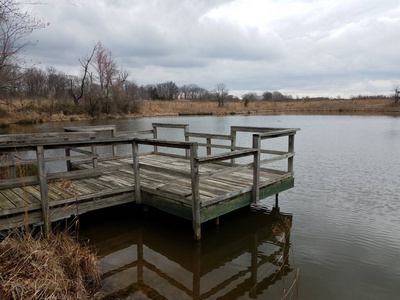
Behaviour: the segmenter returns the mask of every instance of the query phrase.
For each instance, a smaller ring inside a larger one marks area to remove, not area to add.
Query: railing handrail
[[[104,131],[116,131],[116,125],[101,125],[93,126],[87,125],[89,126],[73,126],[63,127],[64,131],[69,132],[80,132],[93,131],[97,132]]]
[[[189,125],[190,124],[176,123],[152,123],[153,128],[154,127],[169,128],[179,128],[183,129],[188,127]]]
[[[295,133],[301,129],[295,128],[291,128],[289,129],[284,129],[278,130],[262,133],[257,133],[256,135],[260,136],[262,140],[264,139],[281,137],[291,135],[297,134]]]
[[[249,149],[238,150],[227,152],[225,152],[213,155],[198,157],[196,161],[200,164],[208,163],[216,161],[225,160],[229,159],[242,157],[247,156],[254,155],[254,153],[258,152],[258,149],[247,148]]]
[[[73,139],[92,138],[97,138],[97,133],[93,131],[87,131],[85,132],[61,132],[39,133],[28,133],[18,134],[0,135],[0,145],[9,144],[24,143],[28,143],[32,141],[39,141],[68,139],[73,138]]]
[[[231,126],[231,130],[242,132],[247,132],[260,133],[273,131],[282,130],[291,129],[293,128],[286,128],[268,127],[264,127],[246,126]],[[295,128],[292,129],[295,129],[300,130],[296,128]]]
[[[215,139],[220,140],[230,140],[232,139],[231,135],[217,134],[206,133],[192,132],[186,132],[186,134],[185,135],[190,137],[207,138]]]

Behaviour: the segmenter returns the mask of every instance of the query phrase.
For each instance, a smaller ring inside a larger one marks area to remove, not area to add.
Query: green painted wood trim
[[[176,202],[166,199],[166,198],[142,192],[142,203],[158,209],[160,210],[177,216],[191,221],[192,219],[192,208]]]
[[[220,216],[238,209],[251,204],[252,202],[252,193],[247,193],[221,203],[213,205],[206,207],[201,210],[201,223],[205,222]],[[294,187],[294,178],[290,178],[288,179],[265,187],[260,190],[260,199],[263,199],[281,192]]]
[[[251,192],[236,197],[229,200],[226,200],[221,203],[209,206],[201,209],[201,223],[203,223],[220,216],[251,204],[252,202],[252,193]],[[152,195],[148,193],[142,192],[142,203],[174,215],[192,221],[192,208],[181,204],[156,195]],[[294,178],[290,178],[288,179],[265,187],[260,190],[260,200],[294,187]]]
[[[263,199],[276,194],[294,187],[294,177],[291,177],[281,182],[270,185],[260,189],[260,199]]]

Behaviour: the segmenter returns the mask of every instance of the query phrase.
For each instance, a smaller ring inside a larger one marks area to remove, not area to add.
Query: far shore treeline
[[[122,68],[118,66],[112,53],[99,42],[94,46],[90,55],[82,58],[78,62],[82,68],[82,76],[77,76],[65,74],[50,66],[46,67],[26,67],[16,64],[11,64],[2,70],[0,93],[0,110],[4,110],[4,106],[11,107],[20,106],[21,99],[24,99],[25,109],[29,106],[44,112],[55,112],[62,111],[68,114],[87,114],[93,117],[104,115],[113,115],[130,114],[139,112],[140,100],[157,100],[161,101],[188,100],[199,102],[215,102],[217,107],[222,107],[228,102],[241,102],[246,107],[249,103],[265,101],[270,102],[309,101],[322,101],[333,100],[333,98],[323,97],[294,97],[290,95],[285,95],[278,91],[266,91],[261,94],[253,93],[246,93],[240,98],[230,94],[227,86],[222,83],[217,83],[214,90],[208,90],[199,86],[195,83],[179,86],[174,81],[168,81],[160,83],[140,85],[134,81],[128,79],[129,73]],[[359,95],[350,99],[388,99],[386,95],[363,96]]]
[[[222,83],[215,83],[214,90],[208,90],[194,83],[178,86],[173,80],[166,78],[165,82],[140,84],[131,79],[129,72],[117,64],[116,60],[111,51],[100,42],[93,45],[90,52],[86,54],[82,53],[76,63],[80,70],[80,77],[64,73],[51,66],[42,66],[28,65],[24,60],[22,54],[28,50],[31,44],[29,37],[32,32],[49,26],[45,22],[26,12],[23,8],[24,3],[20,1],[6,0],[0,2],[0,117],[4,123],[12,123],[16,120],[23,121],[22,117],[39,120],[52,120],[51,116],[55,114],[70,115],[84,115],[83,119],[104,116],[123,116],[136,114],[149,115],[154,115],[154,106],[149,106],[149,113],[141,108],[147,100],[153,101],[170,102],[174,100],[188,100],[192,103],[204,103],[204,107],[212,103],[220,110],[216,112],[211,109],[200,111],[196,105],[186,105],[181,109],[178,104],[174,112],[159,112],[169,114],[173,113],[192,114],[202,113],[209,114],[220,114],[245,113],[286,110],[287,106],[277,106],[273,107],[249,105],[255,103],[267,103],[308,102],[313,100],[325,103],[334,99],[326,97],[294,97],[290,95],[285,95],[278,91],[264,91],[259,94],[253,93],[242,94],[240,98],[229,93],[229,87]],[[389,96],[385,95],[365,96],[360,96],[351,97],[357,99],[375,99],[388,100]],[[238,106],[226,108],[227,103],[237,103],[246,109],[240,112]],[[399,87],[395,86],[394,102],[398,104],[399,92]],[[159,105],[160,109],[166,110]]]

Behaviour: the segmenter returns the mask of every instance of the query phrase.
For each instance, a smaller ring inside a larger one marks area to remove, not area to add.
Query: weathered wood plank
[[[152,145],[162,147],[174,148],[183,149],[189,149],[191,144],[193,144],[193,142],[181,141],[171,141],[155,139],[138,138],[134,138],[139,144],[148,145]]]
[[[13,190],[8,189],[6,190],[2,190],[1,193],[11,202],[16,206],[14,207],[23,207],[25,206],[25,202],[24,198],[22,198],[17,194],[12,191]]]
[[[229,135],[218,134],[204,133],[190,132],[186,132],[186,136],[192,137],[205,138],[215,139],[222,140],[231,140],[231,136]]]
[[[21,198],[25,200],[26,199],[29,204],[38,203],[40,202],[39,199],[38,199],[30,194],[26,191],[24,191],[24,188],[16,187],[18,188],[12,188],[11,190]]]
[[[198,163],[202,164],[222,160],[237,158],[252,155],[254,154],[256,150],[252,149],[247,149],[243,150],[239,150],[217,154],[209,156],[201,157],[197,158]]]
[[[16,207],[6,196],[2,194],[2,191],[0,191],[0,207],[3,209],[11,209]]]
[[[179,128],[183,129],[189,125],[187,124],[181,124],[165,123],[152,123],[153,128],[154,127],[169,128]]]

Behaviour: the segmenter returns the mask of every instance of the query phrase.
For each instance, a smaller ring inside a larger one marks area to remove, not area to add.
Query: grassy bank
[[[355,99],[353,100],[328,100],[318,101],[302,100],[286,102],[250,102],[247,107],[241,102],[229,102],[225,103],[224,107],[218,107],[216,102],[196,102],[184,100],[167,101],[143,100],[138,101],[139,112],[133,114],[129,113],[122,115],[101,115],[94,118],[86,114],[73,113],[74,109],[69,112],[53,110],[53,111],[39,109],[38,102],[42,105],[48,100],[33,101],[31,100],[21,100],[14,102],[17,104],[10,106],[0,105],[0,113],[1,117],[0,126],[5,126],[8,124],[31,124],[43,122],[72,121],[93,119],[150,117],[159,116],[200,115],[214,115],[218,116],[223,115],[248,114],[361,114],[383,114],[400,115],[400,103],[395,104],[393,99],[373,99],[363,100]],[[72,102],[70,107],[74,108]]]
[[[65,233],[58,234],[47,238],[38,237],[34,238],[16,231],[7,237],[0,244],[0,299],[78,299],[93,299],[96,289],[100,283],[100,271],[98,258],[87,247],[82,245],[69,235]]]

